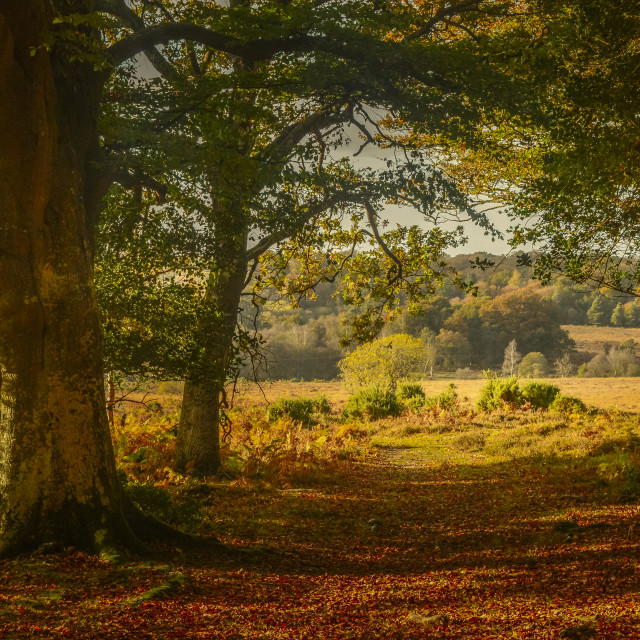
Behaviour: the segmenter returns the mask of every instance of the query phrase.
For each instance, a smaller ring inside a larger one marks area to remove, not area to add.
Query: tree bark
[[[149,532],[149,523],[126,499],[119,484],[105,407],[101,327],[93,285],[91,238],[85,201],[90,199],[92,186],[86,178],[92,150],[97,147],[97,117],[104,76],[82,62],[68,62],[64,53],[38,48],[53,19],[50,1],[3,0],[0,10],[0,324],[0,555],[34,549],[46,542],[99,552],[116,544],[143,549],[129,522],[143,535]],[[78,0],[72,10],[90,8]]]
[[[208,280],[200,317],[199,333],[204,347],[202,360],[196,370],[185,381],[182,409],[178,432],[175,464],[177,470],[200,476],[214,475],[221,466],[220,451],[220,420],[223,394],[233,353],[233,345],[239,305],[247,270],[247,228],[242,214],[234,215],[229,213],[219,216],[216,234],[218,249],[216,261]]]

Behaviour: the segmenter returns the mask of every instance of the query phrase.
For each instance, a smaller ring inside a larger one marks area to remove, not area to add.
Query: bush
[[[522,390],[522,396],[525,401],[529,402],[534,409],[548,409],[560,391],[557,386],[549,383],[532,382],[524,386]]]
[[[453,445],[458,449],[464,451],[480,451],[484,448],[486,441],[485,436],[481,433],[464,433],[453,439]]]
[[[430,409],[437,408],[441,410],[451,410],[457,405],[458,397],[455,384],[450,383],[445,390],[436,396],[426,398],[424,402],[424,406]]]
[[[547,376],[550,369],[549,364],[545,356],[539,352],[530,352],[522,359],[518,367],[518,374],[522,377],[537,378]]]
[[[413,409],[418,409],[424,405],[425,395],[421,385],[417,383],[401,383],[398,387],[396,394],[397,400],[406,406]]]
[[[489,411],[507,407],[514,408],[521,406],[523,401],[522,394],[516,377],[511,377],[507,378],[489,378],[481,391],[480,397],[477,403],[478,410]]]
[[[406,382],[400,384],[397,389],[396,396],[398,400],[407,400],[411,398],[418,397],[424,398],[425,394],[421,384],[417,383],[410,383]]]
[[[350,397],[343,412],[344,418],[368,418],[374,420],[389,416],[395,416],[400,413],[401,407],[394,393],[380,389],[379,387],[370,387],[361,390]]]
[[[399,381],[408,378],[411,374],[423,371],[427,354],[427,346],[422,340],[405,334],[396,334],[392,336],[379,339],[359,347],[340,361],[339,365],[346,388],[351,391],[364,387],[371,387],[376,386],[394,391]]]
[[[325,396],[321,396],[316,398],[281,398],[267,408],[266,414],[269,421],[274,421],[281,418],[286,418],[306,424],[310,424],[315,414],[326,414],[330,413],[330,404]]]
[[[581,400],[575,397],[562,395],[558,394],[549,407],[550,410],[562,413],[569,414],[576,413],[580,414],[588,411],[586,404]]]

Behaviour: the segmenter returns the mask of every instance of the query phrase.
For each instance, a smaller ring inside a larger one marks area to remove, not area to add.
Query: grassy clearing
[[[603,327],[572,325],[566,325],[562,327],[568,332],[571,339],[575,341],[577,350],[593,353],[601,352],[605,344],[619,344],[624,341],[630,339],[640,342],[640,328],[612,327]]]
[[[117,455],[133,486],[147,486],[138,497],[151,512],[164,510],[165,517],[200,533],[213,533],[230,545],[267,547],[269,551],[245,561],[163,548],[159,559],[131,559],[116,567],[74,551],[45,557],[27,557],[0,563],[0,638],[155,638],[284,639],[525,638],[545,640],[560,637],[562,630],[597,614],[598,638],[640,638],[640,524],[640,418],[615,412],[568,416],[546,412],[500,411],[480,414],[463,406],[453,411],[407,411],[398,418],[345,424],[327,416],[308,429],[285,419],[267,421],[263,407],[235,414],[232,440],[226,446],[227,474],[201,482],[177,478],[168,465],[175,439],[172,413],[144,412],[129,415],[115,437]]]
[[[628,378],[549,378],[542,381],[557,385],[562,394],[578,397],[590,406],[605,410],[616,410],[626,412],[640,412],[640,377]],[[239,385],[234,403],[239,409],[247,409],[253,406],[266,406],[273,403],[277,403],[280,398],[304,398],[325,396],[336,413],[345,408],[349,395],[340,381],[325,382],[311,382],[275,381],[259,386],[253,383],[243,383]],[[460,397],[471,406],[475,404],[486,379],[458,380],[443,378],[421,381],[422,386],[427,396],[435,396],[446,390],[449,384],[453,382]],[[151,391],[146,397],[147,400],[157,400],[174,412],[180,403],[181,396],[176,393],[160,393]],[[132,394],[133,399],[141,399],[141,394]]]

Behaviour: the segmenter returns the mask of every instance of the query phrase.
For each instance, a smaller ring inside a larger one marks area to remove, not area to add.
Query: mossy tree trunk
[[[97,143],[96,122],[104,76],[85,63],[63,63],[61,58],[38,47],[51,22],[51,4],[45,0],[4,0],[0,6],[0,504],[0,554],[28,550],[48,542],[94,550],[117,541],[130,545],[137,543],[124,512],[127,507],[117,476],[105,405],[99,313],[93,289],[91,243],[85,201],[94,199],[87,177],[93,149]],[[89,2],[63,3],[66,10],[87,9]]]
[[[185,382],[182,410],[178,433],[175,463],[178,470],[200,476],[213,475],[220,467],[220,422],[224,390],[234,349],[234,339],[240,301],[247,271],[247,227],[241,212],[235,215],[232,210],[219,214],[216,231],[217,254],[209,276],[200,316],[198,331],[203,349],[202,357],[197,367]]]

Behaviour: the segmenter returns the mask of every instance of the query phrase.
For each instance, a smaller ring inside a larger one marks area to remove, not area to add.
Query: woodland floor
[[[241,481],[192,484],[183,489],[207,511],[211,529],[226,543],[243,547],[266,546],[268,551],[240,561],[209,554],[160,549],[154,560],[130,558],[117,566],[78,552],[0,561],[0,638],[93,638],[101,640],[163,638],[269,639],[470,638],[560,638],[564,628],[581,623],[579,619],[597,615],[597,638],[640,639],[640,511],[636,498],[626,505],[608,495],[606,484],[587,474],[582,459],[538,455],[491,463],[468,454],[447,459],[410,439],[380,437],[370,456],[291,486]],[[447,617],[428,621],[435,614]]]

